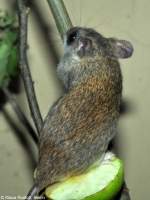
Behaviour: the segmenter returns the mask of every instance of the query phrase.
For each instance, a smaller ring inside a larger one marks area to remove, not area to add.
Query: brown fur
[[[47,117],[45,126],[43,130],[42,139],[40,145],[40,155],[39,164],[37,170],[37,181],[42,189],[52,183],[59,181],[63,178],[81,173],[83,171],[91,164],[95,161],[99,159],[106,150],[109,142],[115,134],[116,128],[116,123],[119,113],[119,108],[121,93],[121,75],[118,63],[115,61],[108,60],[107,63],[112,65],[106,72],[105,68],[101,68],[100,72],[95,72],[92,74],[80,84],[72,88],[70,92],[63,97],[59,101],[50,112]],[[115,78],[117,73],[117,79]]]

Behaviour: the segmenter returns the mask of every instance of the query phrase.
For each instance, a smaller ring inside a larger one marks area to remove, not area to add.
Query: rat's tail
[[[26,200],[34,200],[35,195],[38,195],[39,190],[37,185],[33,185],[33,186],[30,190],[26,198]]]

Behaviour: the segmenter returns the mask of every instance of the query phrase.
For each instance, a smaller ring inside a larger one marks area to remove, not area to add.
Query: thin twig
[[[38,136],[34,130],[31,124],[27,118],[18,104],[15,97],[9,90],[10,89],[4,88],[3,87],[3,91],[12,108],[16,114],[18,118],[27,130],[30,135],[35,143],[36,144],[38,144]]]
[[[26,93],[30,109],[33,120],[38,133],[39,135],[43,124],[43,120],[40,111],[37,101],[34,88],[32,79],[28,63],[26,51],[27,49],[27,29],[28,17],[28,13],[29,9],[26,7],[25,2],[27,1],[23,0],[17,0],[18,8],[18,13],[20,29],[20,44],[19,48],[20,56],[20,67]]]

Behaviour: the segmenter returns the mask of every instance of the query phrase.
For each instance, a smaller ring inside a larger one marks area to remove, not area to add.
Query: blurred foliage
[[[10,80],[18,74],[18,53],[19,55],[18,46],[18,27],[16,22],[16,18],[14,16],[10,15],[5,11],[0,10],[0,88],[5,87],[9,84]]]

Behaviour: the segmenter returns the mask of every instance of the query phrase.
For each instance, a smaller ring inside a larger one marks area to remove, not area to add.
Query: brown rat
[[[59,182],[71,176],[77,175],[85,171],[90,165],[99,160],[100,160],[106,151],[109,143],[116,133],[117,122],[118,120],[122,89],[122,77],[118,58],[126,58],[132,56],[133,48],[129,42],[112,38],[106,38],[92,29],[78,27],[74,27],[67,32],[64,41],[64,54],[57,68],[58,74],[66,89],[66,93],[52,106],[45,120],[39,141],[39,160],[36,173],[35,184],[29,193],[27,199],[32,198],[49,185]]]

